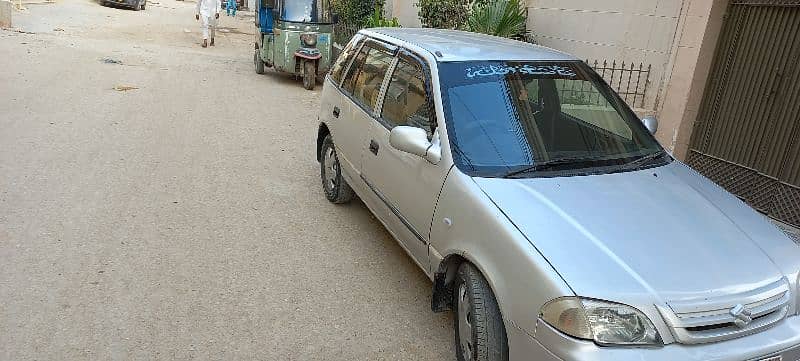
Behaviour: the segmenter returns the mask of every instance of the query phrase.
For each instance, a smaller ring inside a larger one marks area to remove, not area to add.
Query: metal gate
[[[711,179],[769,216],[800,227],[800,0],[732,0],[728,7],[706,90],[691,140],[687,163]]]

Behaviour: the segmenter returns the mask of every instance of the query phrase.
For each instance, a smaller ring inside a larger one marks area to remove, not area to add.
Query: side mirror
[[[651,134],[655,134],[657,131],[658,127],[658,123],[657,119],[653,116],[648,116],[644,118],[643,117],[642,122],[647,129],[648,129]]]
[[[408,126],[396,126],[390,131],[389,141],[390,145],[395,149],[421,157],[433,164],[437,164],[441,158],[441,151],[439,146],[430,142],[426,132],[420,128]]]

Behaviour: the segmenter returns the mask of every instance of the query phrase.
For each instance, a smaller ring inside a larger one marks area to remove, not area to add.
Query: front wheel
[[[311,61],[305,61],[303,66],[304,68],[303,81],[303,85],[305,89],[309,90],[313,90],[315,86],[316,80],[316,64]]]
[[[254,52],[254,58],[255,72],[258,74],[264,74],[265,70],[265,66],[260,56],[260,51],[261,50],[257,49]]]
[[[459,361],[508,361],[508,341],[501,313],[495,297],[487,281],[472,264],[464,263],[459,267],[454,284],[453,303],[455,310],[454,325],[457,356]]]
[[[328,135],[324,138],[321,150],[321,178],[323,186],[323,190],[327,199],[331,202],[337,204],[349,203],[354,198],[354,193],[352,189],[343,178],[339,161],[331,136]]]

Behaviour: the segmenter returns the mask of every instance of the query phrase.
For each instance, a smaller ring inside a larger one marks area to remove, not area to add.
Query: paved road
[[[453,360],[451,316],[430,313],[430,283],[361,203],[335,207],[323,199],[313,152],[319,92],[306,92],[297,81],[271,73],[258,77],[252,70],[250,18],[222,18],[222,25],[234,31],[220,34],[216,48],[201,49],[192,3],[169,0],[151,1],[144,13],[103,7],[87,0],[65,0],[49,5],[32,5],[27,13],[15,15],[15,25],[32,34],[0,30],[0,360],[129,360],[138,359],[301,360]],[[111,90],[120,84],[139,88],[127,91]],[[101,62],[105,57],[122,61],[121,65]]]

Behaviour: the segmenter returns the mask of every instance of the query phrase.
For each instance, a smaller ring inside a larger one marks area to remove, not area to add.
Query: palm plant
[[[397,18],[388,19],[384,17],[381,7],[376,6],[372,15],[365,19],[365,24],[363,25],[367,28],[386,27],[401,27]]]
[[[480,33],[503,37],[518,37],[524,34],[526,21],[527,17],[526,12],[520,0],[490,0],[486,1],[475,1],[472,11],[468,18],[467,24],[470,31]]]

